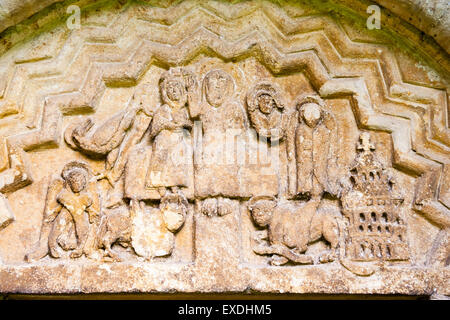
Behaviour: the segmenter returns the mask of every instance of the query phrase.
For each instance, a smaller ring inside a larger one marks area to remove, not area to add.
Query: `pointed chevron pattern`
[[[24,118],[28,128],[8,135],[7,139],[10,144],[28,151],[47,146],[58,146],[61,140],[62,116],[94,111],[106,87],[135,86],[153,63],[168,66],[186,65],[201,54],[214,56],[226,61],[235,61],[255,57],[274,74],[303,72],[317,91],[324,97],[349,96],[358,123],[362,128],[391,132],[394,148],[394,166],[419,176],[432,172],[443,172],[443,165],[449,163],[450,141],[448,96],[445,75],[438,83],[430,81],[425,85],[412,84],[402,77],[394,46],[388,37],[382,45],[378,40],[371,42],[353,42],[340,23],[330,16],[324,15],[309,6],[289,6],[286,10],[269,1],[246,1],[231,5],[220,1],[198,1],[192,0],[164,7],[141,4],[118,5],[113,11],[113,19],[105,24],[90,23],[77,30],[60,30],[59,43],[53,44],[51,52],[41,51],[36,43],[30,58],[18,48],[0,58],[4,79],[0,83],[0,121],[16,121]],[[20,52],[20,61],[12,58]],[[437,189],[435,199],[439,198]]]

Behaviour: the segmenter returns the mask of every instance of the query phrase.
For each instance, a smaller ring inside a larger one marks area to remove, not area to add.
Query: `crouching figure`
[[[77,258],[83,255],[90,256],[95,250],[95,234],[97,229],[101,214],[98,194],[96,188],[97,177],[93,175],[89,167],[86,163],[78,161],[73,161],[65,165],[61,174],[61,178],[55,177],[50,183],[47,192],[46,203],[39,241],[30,253],[26,255],[25,260],[30,261],[36,261],[44,257],[49,253],[54,258],[58,258],[61,256],[59,247],[65,250],[72,250],[70,254],[70,258]]]
[[[319,201],[310,201],[302,205],[291,202],[287,202],[281,203],[270,197],[258,197],[251,199],[248,207],[253,220],[258,227],[265,229],[256,232],[255,240],[256,244],[253,249],[256,254],[263,255],[271,255],[271,265],[282,265],[290,262],[296,264],[313,264],[316,259],[313,256],[305,254],[310,244],[323,238],[329,245],[330,249],[320,253],[317,260],[321,263],[331,262],[335,260],[339,243],[339,223],[338,225],[339,214],[338,210],[326,209],[318,209]]]

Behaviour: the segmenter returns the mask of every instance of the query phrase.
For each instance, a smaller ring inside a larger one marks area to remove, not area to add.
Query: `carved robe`
[[[243,156],[236,147],[239,138],[241,142],[245,133],[244,112],[236,102],[232,101],[228,101],[217,107],[212,106],[207,103],[203,104],[198,113],[191,107],[191,114],[193,117],[200,116],[203,136],[197,140],[197,145],[195,151],[195,178],[197,182],[195,184],[195,192],[198,197],[212,197],[216,196],[235,197],[241,195],[239,174],[240,164],[239,156]]]
[[[280,111],[275,109],[271,113],[267,115],[258,110],[255,110],[249,113],[250,121],[251,119],[252,124],[259,135],[266,138],[270,138],[273,140],[278,140],[283,136],[284,132],[284,123],[286,120],[282,113]]]
[[[173,109],[167,105],[163,105],[158,108],[154,115],[151,130],[151,138],[153,138],[152,154],[151,158],[150,167],[147,173],[146,186],[151,188],[164,187],[172,187],[176,186],[183,187],[187,187],[189,183],[189,168],[192,164],[193,159],[192,148],[188,139],[188,135],[185,129],[193,127],[186,108],[177,109]]]
[[[322,123],[318,124],[314,129],[301,122],[298,126],[295,132],[295,152],[297,168],[297,194],[305,193],[309,193],[314,196],[319,196],[325,191],[332,193],[329,183],[329,159],[332,154],[330,151],[332,141],[336,138],[331,136],[332,132]]]

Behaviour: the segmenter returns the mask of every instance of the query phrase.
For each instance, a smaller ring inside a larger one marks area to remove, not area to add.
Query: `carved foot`
[[[107,251],[104,257],[103,256],[103,261],[110,262],[121,262],[122,260],[119,256],[119,255],[111,251]]]
[[[24,259],[25,259],[26,262],[34,262],[39,260],[45,256],[47,255],[48,251],[47,249],[42,249],[40,248],[27,254]]]
[[[262,255],[266,255],[272,253],[269,246],[262,244],[256,245],[258,246],[253,247],[253,251],[257,254]]]
[[[327,251],[323,253],[319,256],[319,262],[322,263],[327,263],[335,261],[336,257],[335,252],[333,251]]]
[[[270,261],[270,264],[274,266],[280,266],[286,264],[290,260],[285,257],[277,255],[273,255]]]
[[[297,264],[313,264],[314,262],[313,257],[308,255],[300,254],[302,255],[296,255],[292,257],[291,261]]]
[[[83,253],[83,251],[81,250],[77,250],[73,251],[70,255],[70,258],[74,258],[73,259],[81,257],[81,256]]]
[[[57,249],[51,246],[49,248],[49,252],[51,256],[51,257],[56,258],[60,258],[61,255],[60,254]]]
[[[201,210],[203,214],[210,217],[216,214],[217,212],[217,199],[215,198],[208,198],[204,200],[202,204]]]

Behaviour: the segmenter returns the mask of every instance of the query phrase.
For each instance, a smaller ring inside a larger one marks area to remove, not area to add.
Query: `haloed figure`
[[[151,126],[150,139],[153,139],[152,148],[152,155],[149,169],[147,173],[146,186],[150,188],[155,188],[160,190],[161,196],[163,196],[168,188],[175,192],[181,187],[187,187],[189,183],[189,166],[192,166],[192,148],[190,144],[188,130],[192,128],[192,122],[189,117],[189,113],[186,107],[188,103],[188,95],[189,85],[193,82],[186,78],[190,76],[182,68],[173,68],[163,74],[159,80],[162,101],[163,103],[155,112]]]
[[[91,194],[86,189],[89,175],[87,167],[78,162],[72,162],[67,164],[63,170],[62,175],[69,188],[65,188],[57,195],[57,201],[65,208],[69,211],[74,221],[76,234],[78,240],[76,249],[71,253],[71,257],[74,258],[81,256],[84,252],[85,245],[89,235],[90,224],[99,217],[99,211],[92,205],[94,201]]]
[[[240,166],[238,150],[239,144],[245,132],[245,114],[235,95],[235,83],[233,77],[222,69],[213,69],[206,74],[203,81],[203,95],[200,103],[189,106],[191,117],[200,120],[201,126],[201,138],[197,139],[194,156],[195,184],[195,194],[199,199],[203,199],[202,210],[205,215],[225,215],[231,213],[231,198],[239,196],[240,192],[239,170]],[[238,146],[229,142],[238,139]]]
[[[39,241],[36,246],[25,258],[28,261],[36,261],[44,257],[49,253],[54,258],[60,257],[57,247],[61,246],[65,250],[75,250],[71,252],[71,258],[77,258],[84,254],[88,256],[96,249],[90,244],[95,243],[95,239],[87,240],[96,233],[91,231],[96,229],[100,219],[100,209],[98,195],[96,188],[96,178],[92,179],[88,167],[85,163],[77,161],[73,161],[65,165],[61,175],[62,179],[58,177],[54,178],[50,183],[47,192],[44,214]],[[72,220],[75,233],[76,243],[72,244],[67,240],[73,232],[72,225]]]
[[[319,202],[325,191],[332,195],[336,194],[335,172],[337,167],[334,149],[337,143],[337,135],[335,123],[331,114],[324,110],[322,100],[314,96],[308,96],[297,105],[298,111],[298,119],[293,119],[298,122],[295,131],[291,136],[288,143],[288,155],[290,159],[295,158],[296,170],[296,185],[293,193],[298,196],[305,197]]]
[[[255,129],[259,136],[275,141],[283,138],[285,129],[285,122],[287,118],[284,112],[284,105],[281,98],[281,89],[276,85],[269,82],[260,82],[251,90],[249,92],[247,96],[247,102],[250,120],[252,125]]]
[[[220,69],[213,69],[206,74],[203,81],[203,101],[197,105],[190,106],[191,117],[200,119],[202,128],[202,137],[196,146],[195,155],[195,179],[200,182],[195,184],[196,195],[201,198],[222,196],[227,197],[234,197],[240,195],[238,172],[239,168],[238,157],[234,143],[231,147],[229,141],[231,137],[237,139],[245,133],[244,120],[245,116],[243,108],[235,99],[235,83],[231,75]]]

